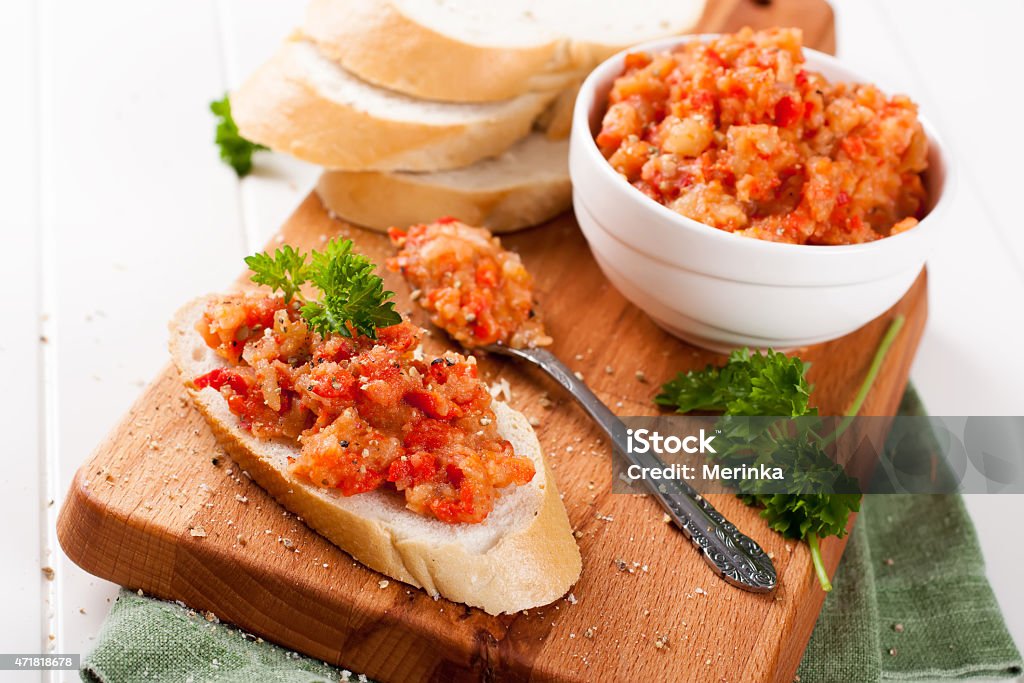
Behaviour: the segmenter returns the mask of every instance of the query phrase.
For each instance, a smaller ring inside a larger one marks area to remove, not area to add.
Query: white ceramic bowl
[[[664,50],[692,40],[707,40],[711,36],[688,36],[643,44],[614,56],[597,67],[582,84],[575,106],[570,145],[570,168],[576,217],[601,269],[622,294],[668,331],[695,344],[720,351],[741,346],[791,348],[830,340],[851,332],[884,312],[902,297],[920,273],[933,242],[939,236],[954,183],[948,152],[927,121],[921,118],[929,143],[929,168],[924,178],[929,198],[929,212],[919,225],[904,233],[869,243],[845,246],[823,246],[780,244],[734,235],[680,215],[637,191],[606,162],[595,142],[612,83],[622,72],[626,52]],[[832,81],[866,82],[828,55],[805,48],[806,64]]]

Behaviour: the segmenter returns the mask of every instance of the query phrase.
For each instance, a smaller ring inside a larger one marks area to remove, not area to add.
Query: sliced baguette
[[[570,135],[573,113],[577,96],[582,83],[582,78],[573,80],[571,84],[561,91],[556,98],[541,115],[535,123],[536,128],[543,131],[549,139],[554,140],[568,139]]]
[[[525,36],[525,24],[518,2],[491,2],[487,8],[495,25],[504,25],[511,35],[483,37],[491,31],[472,22],[480,14],[473,12],[460,12],[449,2],[435,3],[436,16],[422,16],[416,2],[381,0],[312,0],[307,6],[303,30],[325,53],[365,80],[389,89],[427,99],[456,102],[483,102],[507,99],[532,90],[560,89],[575,69],[565,45],[557,33],[544,29]]]
[[[586,4],[561,0],[506,0],[502,2],[460,0],[310,0],[302,30],[325,52],[359,77],[386,88],[423,98],[457,102],[484,102],[510,98],[532,90],[564,87],[572,78],[592,69],[601,60],[633,44],[690,31],[699,22],[706,0],[595,0]]]
[[[483,104],[455,104],[419,100],[368,84],[320,54],[313,44],[295,37],[284,42],[276,54],[231,95],[232,111],[242,137],[330,169],[430,171],[461,167],[503,152],[530,131],[533,121],[558,94],[554,91],[532,92],[509,100]]]
[[[532,428],[523,415],[497,400],[493,405],[501,434],[511,442],[517,453],[528,456],[535,464],[536,474],[529,484],[501,491],[493,511],[483,523],[451,525],[413,513],[404,507],[404,499],[395,492],[379,491],[346,497],[334,490],[317,487],[291,474],[287,457],[297,455],[295,443],[258,439],[242,428],[220,393],[210,388],[196,390],[191,380],[226,364],[204,342],[195,327],[212,297],[205,297],[185,305],[170,324],[170,353],[198,409],[210,424],[220,442],[238,465],[286,508],[363,564],[388,576],[449,599],[480,608],[491,614],[509,613],[547,604],[561,597],[579,577],[582,562],[563,505]]]
[[[534,133],[498,157],[478,162],[465,168],[431,173],[385,172],[351,172],[329,171],[320,176],[316,189],[326,209],[344,220],[382,231],[393,226],[405,227],[412,224],[430,222],[447,215],[472,225],[482,225],[496,233],[507,232],[542,223],[568,209],[571,204],[571,188],[567,165],[568,145],[566,140],[551,141],[543,133]]]

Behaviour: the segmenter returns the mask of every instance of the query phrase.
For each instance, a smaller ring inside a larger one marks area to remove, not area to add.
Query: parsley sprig
[[[681,373],[662,387],[662,392],[654,399],[657,404],[674,408],[679,414],[693,411],[720,412],[729,415],[760,415],[796,417],[809,414],[816,414],[816,410],[808,407],[810,388],[805,377],[807,366],[798,358],[789,358],[785,354],[771,350],[764,354],[752,353],[746,349],[733,351],[724,367],[707,366],[704,370]]]
[[[763,508],[761,514],[771,528],[788,538],[805,540],[809,546],[816,573],[823,590],[830,591],[832,587],[820,551],[819,539],[830,536],[843,537],[851,514],[860,508],[859,484],[831,459],[825,450],[826,445],[844,431],[859,410],[893,341],[905,322],[903,316],[897,316],[879,345],[869,370],[844,420],[833,435],[823,438],[820,434],[822,423],[816,418],[817,410],[809,406],[811,388],[806,378],[807,365],[801,359],[770,350],[763,354],[752,353],[746,349],[734,351],[724,367],[707,366],[704,370],[681,373],[664,385],[654,402],[683,414],[694,410],[722,412],[723,416],[758,416],[804,418],[762,424],[753,429],[747,421],[730,421],[725,417],[718,424],[722,432],[716,457],[734,466],[744,464],[785,464],[795,490],[831,491],[827,493],[783,494],[764,491],[764,482],[754,479],[737,481],[738,495],[746,504]]]
[[[230,98],[226,93],[222,99],[211,102],[209,106],[211,111],[218,119],[216,130],[215,142],[220,150],[220,158],[234,169],[239,178],[248,175],[252,169],[252,156],[255,151],[267,150],[265,146],[254,143],[242,137],[232,116]]]
[[[263,252],[248,257],[244,260],[253,273],[251,280],[282,294],[287,303],[296,298],[302,303],[301,314],[310,328],[324,335],[335,333],[347,337],[359,334],[375,339],[377,329],[400,323],[401,315],[394,310],[393,292],[384,290],[382,279],[375,274],[376,265],[364,256],[353,252],[351,240],[336,238],[325,245],[323,251],[312,251],[307,255],[288,245],[279,248],[272,254]],[[320,292],[319,298],[306,298],[300,289],[307,283]]]

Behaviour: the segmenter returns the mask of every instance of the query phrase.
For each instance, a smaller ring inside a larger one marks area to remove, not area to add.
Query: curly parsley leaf
[[[358,333],[374,338],[377,328],[390,326],[401,322],[401,317],[394,309],[393,292],[383,290],[383,280],[375,274],[375,265],[365,257],[351,252],[352,243],[348,240],[335,240],[321,253],[313,252],[309,276],[310,282],[323,292],[323,297],[319,302],[303,305],[303,315],[312,327],[321,333],[334,332],[350,337],[349,326]]]
[[[307,279],[306,255],[300,253],[288,244],[274,251],[273,257],[264,252],[245,257],[245,263],[253,273],[251,278],[253,282],[267,286],[274,290],[282,293],[286,302],[290,302]]]
[[[268,149],[264,146],[252,142],[242,137],[232,116],[230,99],[226,93],[222,99],[211,102],[209,106],[210,110],[218,119],[216,130],[215,142],[220,150],[220,158],[234,169],[239,178],[248,175],[252,169],[252,157],[254,152]]]
[[[849,512],[859,510],[860,489],[859,482],[838,465],[825,449],[826,441],[819,436],[823,422],[814,416],[793,420],[749,420],[728,415],[718,422],[723,428],[717,458],[729,466],[780,467],[787,471],[788,487],[794,491],[802,491],[799,495],[778,493],[769,481],[758,479],[740,479],[735,482],[738,494],[747,504],[763,506],[761,516],[767,520],[771,528],[790,538],[805,539],[812,533],[820,537],[845,535]]]
[[[662,392],[654,399],[657,404],[673,408],[680,413],[695,411],[722,412],[728,415],[760,415],[796,417],[817,412],[809,407],[810,387],[805,377],[807,366],[801,359],[770,350],[763,354],[751,352],[747,349],[733,351],[724,367],[707,366],[704,370],[681,373],[662,387]]]
[[[365,257],[352,251],[352,241],[343,239],[336,239],[327,243],[322,251],[312,251],[308,256],[288,246],[276,250],[274,254],[259,253],[244,259],[253,272],[252,281],[282,293],[287,302],[296,297],[301,303],[301,314],[311,328],[323,335],[334,333],[350,338],[354,333],[376,338],[377,329],[401,323],[401,315],[394,309],[393,292],[384,290],[382,279],[375,274],[375,264]],[[307,282],[321,294],[315,299],[305,298],[300,287]]]

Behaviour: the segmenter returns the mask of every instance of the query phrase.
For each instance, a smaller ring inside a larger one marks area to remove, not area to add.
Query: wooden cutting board
[[[664,521],[657,503],[644,497],[612,494],[609,449],[583,413],[544,376],[506,360],[483,358],[480,365],[486,381],[508,380],[514,407],[539,420],[538,435],[552,466],[583,556],[583,574],[569,598],[530,612],[496,617],[424,593],[362,567],[279,507],[223,454],[170,366],[150,384],[125,418],[76,475],[58,521],[58,538],[69,557],[91,573],[162,598],[180,600],[285,646],[381,680],[575,680],[788,681],[793,677],[823,601],[806,547],[772,533],[753,511],[731,496],[715,496],[714,505],[773,555],[781,583],[773,595],[757,595],[734,589],[712,575],[690,543]],[[555,342],[552,351],[581,373],[600,397],[622,415],[652,414],[658,384],[677,372],[723,359],[669,337],[611,287],[597,268],[571,214],[548,225],[504,238],[536,277],[540,302]],[[897,408],[926,318],[926,278],[924,273],[895,308],[846,338],[798,352],[812,364],[813,399],[823,414],[836,414],[847,407],[891,318],[899,312],[908,318],[864,406],[863,414],[892,414]],[[832,50],[832,12],[821,0],[800,0],[761,7],[745,0],[710,2],[700,31],[733,30],[743,26],[802,25],[808,46]],[[273,241],[309,248],[338,233],[354,239],[357,249],[380,262],[391,252],[385,237],[331,221],[313,195],[302,204]],[[827,566],[834,572],[846,541],[832,538],[822,543]],[[405,284],[389,273],[386,278],[404,311],[412,311]],[[426,327],[426,318],[417,308],[413,319]],[[437,334],[430,342],[437,351],[445,341]],[[551,409],[541,406],[542,394],[555,401]]]

